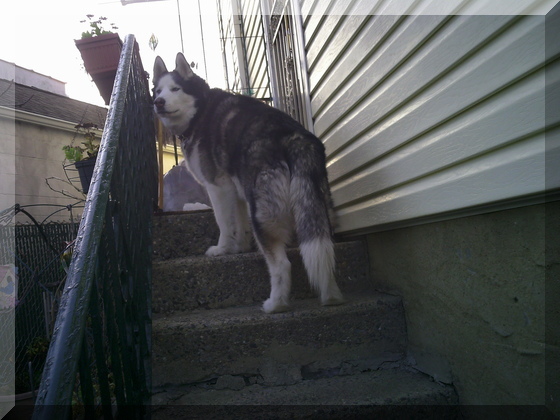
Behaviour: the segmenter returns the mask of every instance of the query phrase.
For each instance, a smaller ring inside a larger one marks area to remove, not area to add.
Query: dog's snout
[[[165,100],[162,98],[156,98],[154,101],[154,106],[155,104],[156,108],[163,108],[165,105]]]

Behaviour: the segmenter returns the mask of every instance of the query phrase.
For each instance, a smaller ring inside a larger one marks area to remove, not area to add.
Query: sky
[[[164,0],[123,5],[120,0],[30,0],[13,2],[14,8],[3,15],[3,22],[0,26],[0,59],[51,77],[66,83],[66,92],[69,97],[102,106],[104,103],[90,77],[85,71],[80,54],[74,43],[88,27],[79,21],[85,20],[87,14],[108,17],[107,23],[113,23],[118,27],[117,31],[122,39],[128,34],[134,34],[138,43],[144,67],[151,75],[154,61],[157,55],[162,57],[170,70],[174,68],[175,57],[182,49],[177,0]],[[179,6],[185,56],[189,62],[196,62],[199,68],[194,71],[207,80],[211,87],[224,87],[224,79],[215,0],[179,0]],[[150,49],[149,40],[153,33],[159,39],[155,52]],[[204,57],[201,40],[204,36],[207,70],[204,70]],[[199,14],[199,2],[202,9]],[[201,35],[201,20],[203,31]]]
[[[155,57],[160,54],[170,70],[174,67],[175,54],[182,50],[178,11],[179,5],[184,44],[184,51],[187,61],[198,63],[197,74],[207,79],[210,86],[223,88],[225,84],[218,28],[218,19],[215,0],[164,0],[123,5],[120,0],[17,0],[10,2],[11,9],[7,11],[4,5],[2,12],[2,23],[0,27],[0,59],[5,60],[65,82],[67,95],[73,98],[103,106],[104,103],[90,77],[84,70],[81,57],[74,43],[74,39],[79,39],[87,26],[79,21],[86,19],[86,15],[105,16],[119,27],[118,32],[123,40],[126,34],[134,34],[139,44],[140,52],[145,69],[151,74]],[[528,0],[475,0],[473,4],[480,3],[495,7],[489,13],[502,13],[505,6],[515,9],[514,14],[523,9]],[[547,12],[557,0],[544,0],[535,12]],[[149,39],[153,33],[160,42],[154,53],[149,47]],[[204,59],[201,38],[205,39],[207,72],[204,68]],[[409,2],[396,1],[385,4],[397,7]],[[427,3],[437,8],[438,1]],[[467,14],[479,9],[467,8]],[[387,9],[382,13],[389,13],[393,9]],[[421,13],[433,12],[422,9]],[[460,3],[459,0],[450,3]],[[201,20],[203,31],[201,35]],[[341,2],[334,5],[347,3]]]

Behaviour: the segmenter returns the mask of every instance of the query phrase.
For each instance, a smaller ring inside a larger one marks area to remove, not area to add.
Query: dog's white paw
[[[207,249],[205,256],[217,256],[231,254],[235,254],[247,252],[251,250],[250,246],[245,248],[242,248],[238,246],[222,247],[224,246],[212,246]]]
[[[229,254],[232,252],[227,249],[228,248],[217,246],[210,246],[205,253],[206,256],[217,256]]]
[[[289,303],[285,301],[281,300],[273,300],[270,298],[263,303],[263,311],[266,313],[275,313],[284,312],[288,310],[289,308]]]

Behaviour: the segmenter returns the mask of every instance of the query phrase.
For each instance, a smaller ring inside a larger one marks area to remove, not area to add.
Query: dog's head
[[[205,81],[194,73],[182,53],[178,53],[176,59],[176,69],[170,73],[167,69],[162,59],[158,56],[155,61],[154,65],[153,92],[153,99],[154,109],[156,113],[165,126],[177,135],[183,134],[189,127],[190,123],[197,112],[203,104],[209,89]]]

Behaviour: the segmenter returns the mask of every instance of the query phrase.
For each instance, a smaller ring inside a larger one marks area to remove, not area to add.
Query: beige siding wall
[[[326,2],[303,1],[302,8],[315,132],[325,142],[329,174],[341,232],[374,231],[485,211],[494,207],[503,208],[539,200],[545,190],[545,90],[549,95],[558,95],[558,79],[545,77],[544,62],[551,59],[550,70],[560,66],[560,62],[554,59],[560,48],[545,50],[545,16],[490,16],[360,15],[352,14],[353,8],[368,6],[370,11],[384,12],[377,7],[383,2],[337,2],[338,16]],[[408,13],[421,13],[426,2],[411,3]],[[546,179],[548,189],[560,188],[560,179]],[[556,128],[547,132],[547,141],[560,137]],[[558,152],[557,142],[549,141],[549,156]],[[546,121],[551,127],[560,119],[558,115]]]

